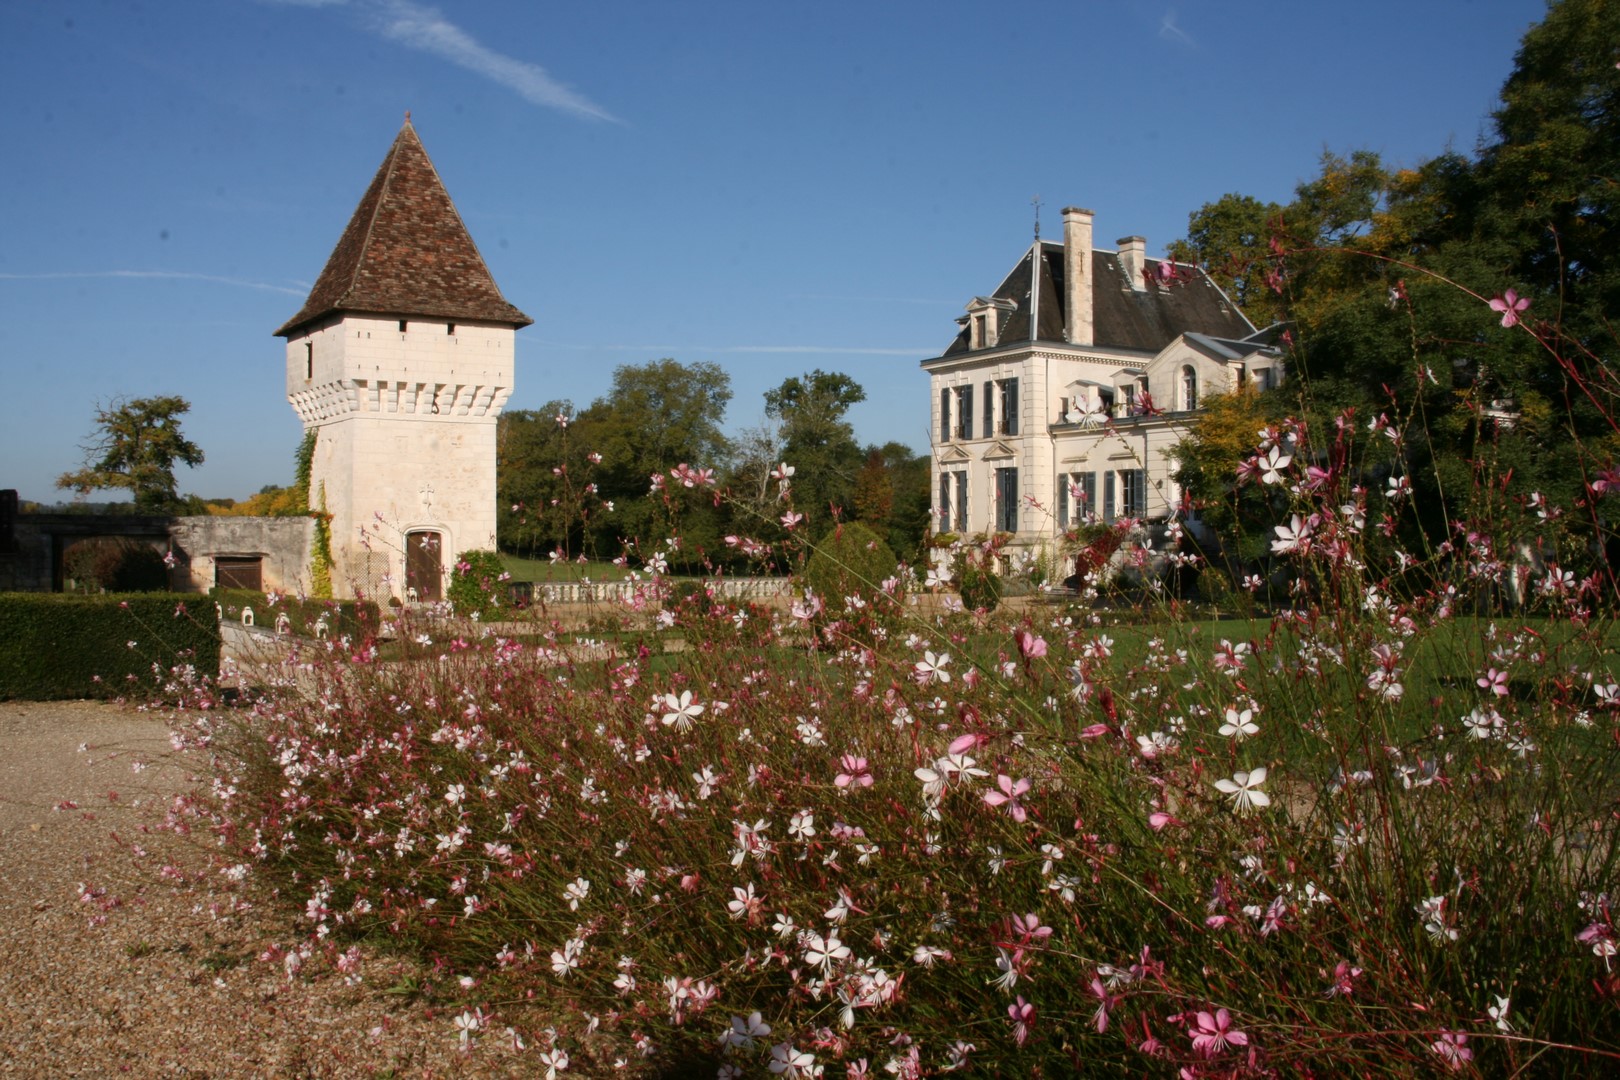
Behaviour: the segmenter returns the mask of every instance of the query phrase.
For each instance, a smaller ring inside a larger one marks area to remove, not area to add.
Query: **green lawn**
[[[627,571],[611,562],[593,561],[582,564],[575,562],[552,562],[546,558],[532,558],[502,553],[501,558],[513,581],[546,582],[574,582],[588,577],[593,582],[622,580],[627,577]]]

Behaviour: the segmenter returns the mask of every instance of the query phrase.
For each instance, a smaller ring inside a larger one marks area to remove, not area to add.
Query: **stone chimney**
[[[1092,258],[1093,213],[1089,210],[1067,206],[1062,212],[1064,227],[1064,262],[1066,282],[1066,337],[1070,344],[1089,345],[1094,344],[1094,323]]]
[[[1129,236],[1118,240],[1118,255],[1121,267],[1132,289],[1136,291],[1145,291],[1146,281],[1144,277],[1146,254],[1146,239],[1141,236]]]

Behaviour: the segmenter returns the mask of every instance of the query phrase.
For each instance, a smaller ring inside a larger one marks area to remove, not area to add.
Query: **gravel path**
[[[355,986],[324,961],[291,978],[273,951],[304,939],[292,914],[232,883],[211,858],[204,830],[184,837],[160,826],[175,797],[197,786],[186,759],[172,752],[163,719],[109,703],[0,703],[0,1075],[52,1077],[465,1077],[538,1075],[534,1048],[516,1054],[490,1030],[472,1053],[459,1053],[450,1009],[437,1012],[396,992],[412,978],[413,965],[367,952]],[[603,1070],[578,1061],[568,1076],[602,1075]]]

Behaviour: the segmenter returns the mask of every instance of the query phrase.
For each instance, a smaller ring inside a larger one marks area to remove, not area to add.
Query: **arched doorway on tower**
[[[420,530],[406,533],[406,578],[407,596],[422,602],[436,602],[443,599],[442,574],[442,537],[438,531]]]

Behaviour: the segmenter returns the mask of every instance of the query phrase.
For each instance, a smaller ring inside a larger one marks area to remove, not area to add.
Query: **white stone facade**
[[[288,399],[307,429],[318,432],[310,483],[311,505],[318,509],[322,494],[331,517],[332,581],[336,595],[406,596],[406,538],[417,531],[439,534],[440,577],[447,582],[457,553],[496,546],[496,437],[498,417],[513,387],[515,331],[512,325],[454,322],[443,318],[343,315],[291,334],[286,350]]]
[[[922,362],[930,380],[934,531],[970,537],[1009,533],[1012,549],[1051,551],[1062,534],[1088,522],[1165,519],[1183,510],[1169,450],[1188,434],[1202,397],[1248,384],[1264,389],[1281,381],[1281,361],[1266,332],[1257,332],[1199,270],[1145,257],[1145,240],[1126,236],[1116,252],[1091,248],[1091,212],[1066,209],[1064,244],[1036,244],[992,297],[977,297],[967,305],[958,339],[943,355]]]

